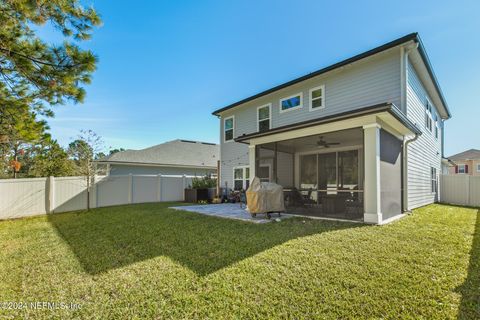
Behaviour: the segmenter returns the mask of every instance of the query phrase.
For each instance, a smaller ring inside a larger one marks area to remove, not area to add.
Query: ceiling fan
[[[338,145],[341,143],[337,142],[326,142],[328,141],[324,140],[324,136],[320,136],[318,141],[314,144],[318,147],[321,148],[329,148],[329,147],[334,145]]]

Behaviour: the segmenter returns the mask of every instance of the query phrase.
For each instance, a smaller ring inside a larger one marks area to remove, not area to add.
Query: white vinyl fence
[[[16,218],[42,214],[87,209],[87,192],[85,177],[49,177],[44,178],[10,179],[0,180],[0,219]],[[172,201],[184,201],[184,188],[191,184],[193,176],[167,175],[127,175],[123,176],[102,176],[96,177],[96,181],[91,190],[90,208],[136,203]]]
[[[469,206],[480,207],[480,176],[460,175],[440,175],[440,202],[444,203],[462,205]]]

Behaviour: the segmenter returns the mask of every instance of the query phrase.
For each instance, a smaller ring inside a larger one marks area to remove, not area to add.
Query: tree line
[[[99,59],[92,51],[81,48],[82,41],[90,39],[93,29],[101,24],[101,19],[93,7],[84,7],[81,0],[55,0],[41,1],[19,0],[0,0],[0,178],[13,177],[64,176],[84,174],[95,159],[102,156],[102,151],[95,151],[95,134],[90,131],[84,131],[64,149],[48,132],[48,125],[46,119],[54,117],[53,108],[67,102],[83,103],[86,92],[84,86],[90,83]],[[42,40],[36,32],[45,25],[51,26],[64,36],[62,43],[52,43]]]
[[[96,165],[95,160],[99,160],[115,153],[126,150],[122,148],[110,149],[105,151],[104,143],[101,137],[91,130],[82,130],[78,136],[64,148],[46,132],[38,142],[33,142],[15,141],[9,144],[0,144],[0,179],[13,178],[26,178],[56,176],[91,176],[94,174],[102,174],[106,173],[104,167]]]

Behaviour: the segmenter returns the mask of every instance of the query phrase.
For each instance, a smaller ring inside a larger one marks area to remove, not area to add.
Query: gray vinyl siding
[[[432,203],[436,201],[436,195],[431,192],[431,174],[430,170],[432,166],[437,169],[437,176],[441,171],[441,159],[442,141],[441,136],[443,129],[441,120],[440,125],[439,138],[436,140],[434,130],[431,132],[425,127],[425,105],[427,97],[432,102],[424,86],[418,76],[413,66],[409,61],[407,68],[408,83],[407,84],[407,117],[415,123],[423,131],[417,140],[408,145],[407,166],[408,178],[408,209],[412,209]],[[434,106],[435,113],[437,108]]]
[[[216,170],[204,169],[189,168],[171,167],[149,166],[118,165],[110,165],[110,175],[126,175],[130,174],[137,175],[155,175],[159,174],[168,175],[182,175],[203,176],[209,173],[215,173]]]
[[[230,187],[233,182],[233,167],[249,165],[248,145],[232,142],[224,143],[223,119],[234,115],[235,137],[257,131],[257,107],[270,103],[272,104],[271,124],[272,128],[339,113],[363,107],[386,102],[392,102],[400,107],[400,53],[399,48],[364,60],[354,64],[302,82],[234,108],[223,113],[220,120],[221,150],[221,179],[223,188],[226,181]],[[309,89],[325,84],[325,108],[313,111],[309,110]],[[279,106],[279,100],[300,92],[303,92],[303,107],[298,109],[280,113]]]
[[[222,188],[232,188],[233,184],[233,168],[241,166],[248,166],[249,164],[248,145],[235,142],[224,142],[223,117],[220,121],[220,135],[221,139],[220,146],[220,180]],[[236,127],[238,122],[238,118],[239,117],[235,116],[234,123],[234,135],[236,138],[237,134]]]

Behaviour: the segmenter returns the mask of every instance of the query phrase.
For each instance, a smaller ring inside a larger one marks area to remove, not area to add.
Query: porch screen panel
[[[318,189],[322,191],[327,191],[327,193],[335,193],[337,186],[336,153],[327,153],[325,154],[318,154]]]
[[[258,169],[257,177],[259,177],[261,182],[271,182],[270,175],[270,165],[263,165],[261,163]]]
[[[312,189],[317,190],[317,154],[311,155],[305,155],[300,157],[300,189]]]
[[[351,151],[339,152],[338,154],[339,168],[338,166],[339,184],[339,190],[358,190],[359,188],[358,160],[358,153],[356,149]]]

